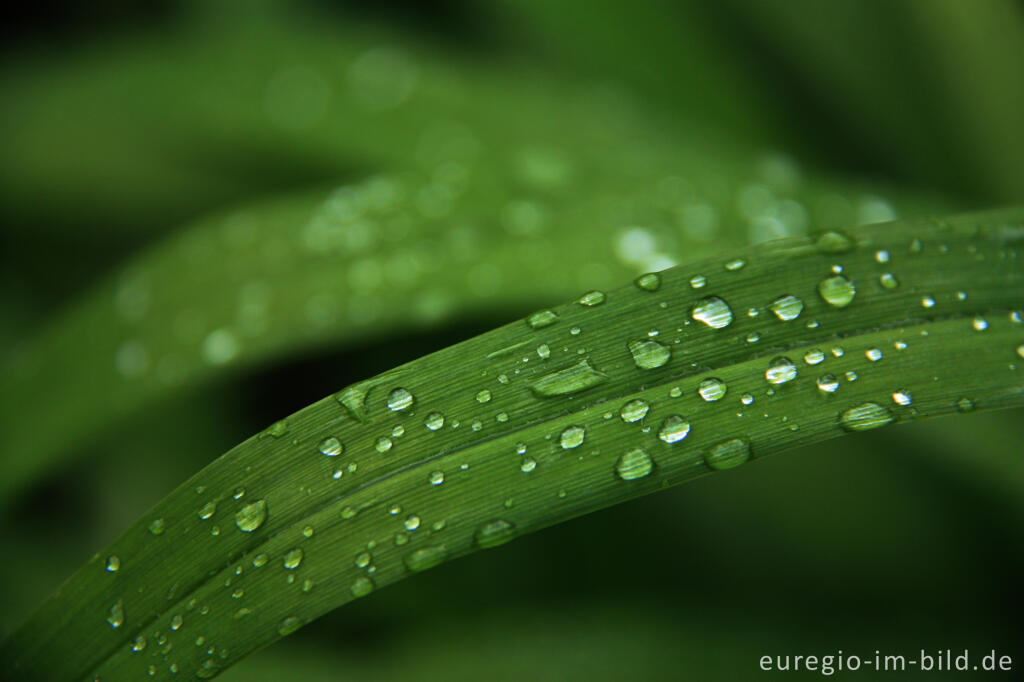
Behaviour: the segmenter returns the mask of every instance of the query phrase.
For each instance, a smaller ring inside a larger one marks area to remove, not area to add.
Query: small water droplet
[[[850,370],[845,373],[845,377],[849,382],[853,382],[857,380],[858,376],[857,372]]]
[[[756,332],[751,332],[747,334],[746,339],[747,343],[757,343],[760,339],[760,333]]]
[[[177,631],[182,627],[183,623],[183,618],[181,614],[175,614],[170,621],[170,627],[172,631]]]
[[[869,361],[873,362],[877,362],[883,358],[883,352],[878,348],[869,348],[865,353],[865,355]]]
[[[987,321],[983,318],[977,315],[972,321],[972,326],[975,331],[982,331],[987,330],[989,325]]]
[[[890,261],[890,253],[886,250],[878,250],[875,254],[875,260],[880,264],[886,263]]]
[[[410,531],[414,531],[420,527],[421,520],[419,516],[415,515],[410,515],[406,517],[403,523],[406,530]]]
[[[359,568],[366,568],[371,564],[372,560],[372,555],[368,552],[363,551],[355,556],[354,565]]]
[[[653,292],[659,289],[661,285],[661,277],[656,273],[647,273],[635,279],[634,284],[640,289]]]
[[[734,438],[717,444],[711,447],[705,454],[704,460],[709,467],[716,470],[723,470],[733,468],[746,462],[750,458],[751,452],[749,441],[741,438]]]
[[[720,400],[726,395],[727,387],[725,383],[719,379],[712,377],[701,380],[698,391],[700,395],[705,401],[710,402]]]
[[[769,304],[769,308],[780,321],[790,321],[798,318],[804,308],[804,304],[802,300],[792,295],[787,294],[777,298]]]
[[[394,426],[391,433],[393,438],[398,438],[405,434],[405,429],[403,425],[399,424]]]
[[[728,271],[737,271],[743,268],[748,262],[744,259],[740,258],[736,258],[725,263],[724,268]]]
[[[523,459],[520,468],[521,472],[525,473],[529,473],[535,470],[537,463],[535,459],[527,457]]]
[[[973,411],[975,407],[974,401],[967,397],[963,397],[957,401],[957,407],[960,412],[965,413]]]
[[[845,353],[844,349],[840,346],[834,346],[830,351],[835,358],[843,357]]]
[[[804,354],[804,362],[809,365],[817,365],[824,361],[826,355],[819,349],[811,349]]]
[[[531,390],[537,397],[550,397],[564,395],[579,392],[602,383],[608,379],[607,375],[597,370],[590,364],[589,359],[585,358],[574,365],[564,369],[544,375],[530,385]]]
[[[643,419],[647,414],[650,408],[649,403],[642,399],[634,399],[624,404],[620,410],[620,418],[625,422],[630,423],[634,423]]]
[[[269,559],[268,555],[264,553],[260,553],[255,556],[252,560],[252,565],[255,569],[263,566],[267,563]]]
[[[827,393],[833,393],[838,389],[840,385],[838,380],[834,374],[829,373],[821,376],[817,380],[817,386],[820,391]]]
[[[484,524],[476,531],[475,536],[476,545],[483,549],[496,547],[506,543],[513,539],[516,535],[516,528],[513,523],[502,519],[495,519]]]
[[[1024,359],[1024,344],[1020,344],[1016,349],[1016,354],[1023,359]]]
[[[900,389],[892,394],[893,402],[901,406],[909,406],[912,402],[912,395],[905,389]]]
[[[338,403],[345,407],[351,417],[363,424],[366,420],[366,412],[365,399],[371,385],[365,382],[363,383],[350,386],[337,393],[335,397]]]
[[[300,548],[293,548],[284,555],[283,560],[283,565],[286,570],[296,570],[300,565],[303,558],[303,550]]]
[[[483,389],[476,394],[476,401],[482,404],[491,401],[491,392],[487,389]]]
[[[289,429],[286,420],[280,420],[275,422],[262,433],[260,437],[266,437],[279,438],[287,434]]]
[[[643,478],[650,474],[653,468],[653,463],[649,455],[642,449],[637,448],[627,452],[619,457],[616,463],[615,470],[618,477],[626,482]]]
[[[107,559],[106,565],[105,567],[107,572],[116,572],[120,569],[121,565],[120,558],[116,555],[110,555]]]
[[[332,436],[322,440],[319,445],[319,451],[324,455],[332,457],[340,455],[344,449],[343,445],[340,440]]]
[[[599,305],[605,302],[606,297],[604,293],[597,290],[593,290],[582,295],[576,302],[581,305],[590,307]]]
[[[883,288],[890,290],[896,289],[899,285],[899,282],[895,275],[891,273],[885,273],[879,276],[879,281]]]
[[[302,624],[301,620],[297,617],[293,616],[289,616],[281,621],[278,627],[278,634],[281,636],[286,636],[296,631],[301,628]]]
[[[692,289],[696,289],[703,288],[707,283],[707,279],[705,276],[697,274],[690,278],[689,283]]]
[[[436,431],[442,429],[445,423],[445,416],[439,412],[431,412],[425,419],[424,424],[427,429],[431,431]]]
[[[375,447],[376,451],[383,454],[391,449],[393,445],[393,441],[389,437],[385,436],[381,436],[376,439],[375,443]]]
[[[143,651],[146,647],[147,643],[147,638],[143,635],[138,635],[133,642],[132,651],[135,652],[139,652]]]
[[[542,344],[537,347],[536,351],[538,356],[542,359],[547,359],[551,354],[549,346],[546,344]]]
[[[443,562],[447,558],[448,552],[447,548],[443,545],[435,545],[416,550],[406,555],[403,559],[405,565],[410,571],[417,572],[423,571],[436,566]]]
[[[741,401],[743,405],[748,406],[754,403],[754,397],[751,393],[746,393],[741,396]]]
[[[559,317],[557,313],[549,309],[545,309],[529,315],[526,319],[527,325],[533,329],[539,329],[555,323]]]
[[[122,599],[118,599],[110,608],[106,620],[110,625],[114,629],[121,627],[125,621],[124,605]]]
[[[936,302],[934,298],[930,296],[924,296],[921,300],[921,305],[925,308],[931,308],[935,306]]]
[[[786,383],[796,378],[797,374],[797,367],[788,357],[780,356],[771,360],[768,368],[764,374],[768,382],[776,385]]]
[[[360,576],[354,580],[350,588],[351,593],[357,598],[366,596],[373,592],[375,586],[371,578]]]
[[[154,535],[160,535],[164,532],[166,525],[166,521],[162,518],[157,518],[150,523],[148,527],[149,532]]]
[[[407,389],[400,387],[394,389],[388,394],[387,405],[390,410],[397,412],[409,409],[414,404],[414,397]]]
[[[207,503],[202,507],[198,513],[200,519],[207,520],[211,518],[216,511],[217,506],[215,502],[212,501]]]
[[[562,449],[573,449],[583,444],[585,437],[585,427],[577,425],[572,425],[565,428],[560,434],[559,441]]]
[[[821,234],[817,239],[816,244],[820,252],[825,253],[835,254],[848,252],[854,248],[854,241],[848,236],[838,231],[828,231]]]
[[[699,321],[713,328],[718,329],[724,328],[730,325],[733,319],[733,314],[731,309],[724,300],[715,296],[711,296],[703,299],[696,304],[691,312],[691,316],[694,320]]]
[[[877,428],[893,422],[895,418],[888,409],[874,402],[866,402],[847,410],[840,415],[840,426],[844,429],[850,431],[862,431]]]
[[[852,282],[842,275],[838,275],[822,280],[818,285],[818,291],[820,295],[828,304],[838,308],[847,307],[854,299],[856,290]]]
[[[646,339],[638,340],[629,341],[627,345],[636,366],[641,369],[653,369],[661,367],[668,363],[671,357],[671,352],[669,348],[657,341]]]
[[[681,415],[669,415],[663,422],[658,434],[659,439],[668,444],[672,444],[681,441],[686,438],[690,430],[690,424]]]
[[[252,532],[259,528],[265,520],[267,515],[267,506],[266,501],[261,499],[253,503],[245,505],[236,513],[235,518],[236,525],[242,532]]]
[[[429,483],[434,486],[438,486],[442,484],[445,480],[444,473],[439,470],[435,470],[430,473],[428,477]]]

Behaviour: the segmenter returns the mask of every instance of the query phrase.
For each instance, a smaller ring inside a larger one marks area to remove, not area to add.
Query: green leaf
[[[181,486],[68,581],[0,650],[6,678],[170,677],[176,672],[210,677],[245,655],[343,603],[450,559],[615,503],[799,445],[897,422],[961,411],[1021,405],[1024,328],[1022,321],[1024,211],[1016,209],[945,220],[895,223],[753,247],[733,257],[674,268],[611,291],[596,292],[355,384],[290,416],[236,447]]]

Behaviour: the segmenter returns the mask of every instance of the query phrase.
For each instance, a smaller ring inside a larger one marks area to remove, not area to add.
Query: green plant
[[[339,190],[311,190],[217,214],[169,237],[82,298],[9,362],[5,382],[4,447],[2,501],[14,506],[16,493],[75,453],[67,442],[89,441],[148,404],[155,414],[134,433],[181,434],[181,445],[155,446],[165,457],[208,437],[170,397],[181,391],[220,419],[208,377],[337,343],[355,347],[370,366],[387,369],[395,354],[376,359],[372,348],[384,334],[433,327],[473,313],[499,323],[538,307],[542,311],[382,373],[357,368],[357,383],[274,423],[183,483],[88,564],[4,643],[2,657],[8,677],[116,679],[182,673],[207,677],[340,604],[455,557],[621,501],[781,450],[920,417],[1021,405],[1024,210],[887,221],[897,215],[946,214],[958,202],[860,186],[802,170],[786,155],[761,156],[665,127],[615,93],[565,87],[516,68],[454,71],[442,60],[363,45],[334,46],[306,24],[298,31],[256,18],[230,42],[198,32],[128,64],[104,55],[33,99],[32,84],[22,85],[20,106],[92,102],[99,82],[120,103],[156,72],[199,74],[202,64],[269,43],[312,63],[345,58],[351,87],[339,95],[350,124],[334,137],[304,119],[317,103],[315,71],[280,71],[275,59],[245,67],[289,95],[270,107],[270,119],[287,133],[272,135],[247,106],[264,94],[254,87],[226,93],[199,77],[192,93],[199,114],[170,133],[187,141],[225,118],[237,126],[238,142],[265,138],[262,154],[300,145],[302,163],[322,162],[337,175],[339,160],[365,154],[365,168]],[[170,177],[160,162],[144,174],[116,154],[104,161],[129,195],[172,205],[177,194],[196,196],[187,177]],[[1016,491],[997,492],[1006,460],[935,446],[937,456],[1019,512]],[[5,122],[41,167],[3,186],[8,196],[60,176],[30,141],[57,133],[45,115],[18,119]],[[151,114],[104,109],[98,127],[109,135],[164,119],[158,94]],[[985,187],[1014,198],[1013,174],[1003,169]],[[93,211],[116,213],[120,196],[99,196]],[[230,180],[212,191],[218,204],[233,193]],[[167,51],[193,62],[165,67]],[[1011,420],[993,430],[1013,435]]]

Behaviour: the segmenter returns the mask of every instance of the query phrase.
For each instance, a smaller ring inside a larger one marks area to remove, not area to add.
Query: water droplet
[[[371,579],[364,576],[360,576],[354,580],[350,588],[351,593],[357,598],[366,596],[373,592],[375,585]]]
[[[718,297],[712,296],[701,300],[691,311],[691,317],[695,320],[699,321],[715,329],[720,329],[728,326],[733,321],[733,314],[731,309],[725,301]]]
[[[972,326],[975,331],[983,331],[988,329],[988,322],[983,318],[977,315],[972,322]]]
[[[267,506],[266,501],[261,499],[253,503],[244,506],[236,513],[235,518],[236,525],[242,532],[252,532],[259,528],[265,520],[267,515]]]
[[[664,443],[670,444],[678,442],[686,438],[690,430],[690,424],[681,415],[669,415],[663,422],[659,431],[658,436]]]
[[[883,354],[881,350],[877,348],[869,348],[865,353],[865,355],[869,361],[873,362],[877,362],[883,358]]]
[[[443,545],[435,545],[416,550],[406,555],[403,560],[405,565],[410,571],[417,572],[423,571],[436,566],[443,562],[446,558],[448,554],[447,548]]]
[[[645,477],[650,474],[653,468],[653,463],[649,455],[642,449],[637,448],[627,452],[619,457],[615,467],[615,471],[618,477],[625,481],[630,481],[639,479]]]
[[[967,397],[963,397],[957,401],[957,407],[960,412],[965,413],[973,411],[975,407],[974,401]]]
[[[1023,359],[1024,359],[1024,344],[1020,344],[1016,349],[1016,354]]]
[[[398,438],[405,434],[405,429],[403,425],[399,424],[394,426],[391,433],[393,438]]]
[[[491,401],[491,392],[487,389],[483,389],[476,394],[476,399],[478,403],[485,403]]]
[[[749,343],[757,343],[760,339],[760,333],[756,332],[749,332],[745,340]]]
[[[874,402],[866,402],[847,410],[840,415],[840,426],[844,429],[850,431],[862,431],[877,428],[891,423],[895,418],[888,409]]]
[[[776,385],[786,383],[796,378],[797,374],[797,367],[788,357],[780,356],[773,359],[765,373],[765,376],[768,382]]]
[[[376,439],[375,443],[375,447],[376,451],[383,454],[391,449],[393,445],[393,441],[389,437],[385,436],[381,436]]]
[[[289,428],[286,420],[280,420],[275,422],[261,433],[261,438],[266,437],[279,438],[288,433]]]
[[[283,565],[286,570],[296,570],[300,565],[303,558],[303,550],[300,548],[293,548],[284,555],[283,560]]]
[[[857,372],[850,370],[845,373],[845,376],[848,381],[853,382],[857,380],[858,376]]]
[[[854,242],[850,237],[838,231],[828,231],[821,234],[817,239],[816,244],[820,252],[833,254],[844,253],[849,251],[854,248]]]
[[[926,308],[931,308],[935,306],[936,302],[934,298],[930,296],[924,296],[921,300],[921,305]]]
[[[710,402],[720,400],[726,395],[727,387],[725,383],[719,379],[712,377],[702,380],[700,383],[698,391],[700,395],[705,401]]]
[[[746,406],[752,405],[754,401],[754,397],[751,393],[746,393],[742,395],[741,400],[742,404]]]
[[[301,620],[297,617],[293,616],[289,616],[281,621],[278,627],[278,634],[281,636],[286,636],[296,631],[301,628],[302,624]]]
[[[751,452],[749,441],[741,438],[735,438],[713,445],[706,453],[704,459],[706,464],[711,468],[717,470],[723,470],[733,468],[746,462],[750,458]]]
[[[133,642],[132,651],[135,652],[139,652],[143,651],[146,647],[147,643],[147,638],[143,635],[138,635]]]
[[[106,620],[110,625],[114,629],[121,627],[124,623],[125,619],[124,607],[122,599],[118,599],[110,608]]]
[[[264,553],[260,553],[255,556],[252,560],[252,565],[255,569],[263,566],[267,563],[269,559],[268,555]]]
[[[419,516],[415,515],[408,515],[403,523],[406,530],[410,531],[414,531],[420,527],[421,520]]]
[[[442,484],[445,480],[444,473],[439,470],[435,470],[430,473],[428,479],[429,483],[434,486],[438,486]]]
[[[121,563],[120,558],[115,555],[110,555],[107,559],[106,565],[105,567],[107,572],[116,572],[120,569]]]
[[[886,263],[890,261],[890,253],[885,250],[878,250],[875,254],[875,260],[880,264]]]
[[[838,275],[822,280],[818,285],[818,291],[823,300],[835,307],[840,308],[848,306],[853,300],[856,294],[856,290],[852,282],[842,275]]]
[[[521,472],[525,473],[529,473],[535,470],[537,463],[535,459],[527,457],[523,459],[520,468]]]
[[[892,394],[893,402],[901,406],[909,406],[912,402],[912,395],[905,389],[900,389]]]
[[[371,385],[365,382],[363,383],[350,386],[337,393],[335,397],[338,403],[345,407],[351,417],[363,424],[366,420],[366,412],[365,399]]]
[[[533,329],[539,329],[555,323],[559,317],[557,313],[549,309],[545,309],[529,315],[526,319],[527,325]]]
[[[149,532],[154,535],[160,535],[164,532],[166,525],[164,518],[157,518],[150,523],[148,527]]]
[[[830,351],[834,357],[838,358],[843,357],[845,353],[844,349],[840,346],[834,346]]]
[[[782,321],[790,321],[798,318],[804,308],[804,304],[802,300],[790,294],[786,294],[777,298],[768,306],[778,319]]]
[[[639,288],[646,291],[655,291],[659,289],[661,285],[661,281],[660,276],[656,273],[647,273],[635,279],[634,284]]]
[[[896,289],[899,285],[899,282],[895,275],[891,273],[885,273],[879,276],[879,281],[883,288],[890,290]]]
[[[199,517],[204,520],[208,520],[213,516],[216,511],[217,506],[215,502],[212,501],[207,503],[202,507],[198,513]]]
[[[745,259],[740,258],[736,258],[725,263],[724,268],[728,271],[737,271],[741,269],[746,266],[747,262]]]
[[[501,519],[496,519],[482,525],[475,533],[475,539],[477,546],[483,549],[496,547],[506,543],[513,539],[516,535],[516,529],[514,524],[508,521]]]
[[[340,455],[343,451],[343,444],[335,437],[331,436],[322,440],[319,445],[319,451],[324,455],[332,457]]]
[[[445,418],[443,414],[439,412],[432,412],[425,418],[424,424],[427,429],[431,431],[436,431],[442,428],[445,422]]]
[[[607,375],[597,370],[590,364],[589,359],[585,358],[573,366],[542,376],[530,385],[531,390],[537,397],[549,397],[569,394],[579,392],[602,383],[608,379]]]
[[[209,658],[204,660],[196,672],[197,678],[204,679],[209,679],[215,677],[220,671],[220,666],[218,662],[211,658]]]
[[[388,394],[387,405],[390,410],[397,412],[409,409],[414,404],[414,397],[407,389],[400,387],[394,389]]]
[[[181,614],[175,614],[170,621],[170,627],[172,631],[177,631],[182,627],[183,623],[183,618]]]
[[[819,349],[811,349],[804,354],[804,362],[809,365],[817,365],[824,361],[825,357],[824,353]]]
[[[550,355],[550,347],[546,344],[542,344],[537,347],[536,351],[538,356],[542,359],[547,359]]]
[[[922,241],[918,238],[914,238],[911,242],[908,250],[912,253],[920,253],[923,249]]]
[[[355,556],[354,565],[359,568],[366,568],[371,564],[372,560],[372,555],[368,552],[364,551]]]
[[[834,374],[829,373],[821,376],[817,380],[817,385],[818,389],[826,393],[833,393],[838,389],[840,385],[838,380]]]
[[[641,369],[652,369],[664,366],[671,359],[671,352],[669,348],[659,342],[648,339],[638,340],[629,341],[627,345],[636,366]]]
[[[620,416],[623,421],[629,423],[634,423],[643,419],[647,414],[650,408],[649,403],[642,399],[634,399],[624,404],[620,410]]]
[[[572,425],[563,430],[560,435],[559,441],[562,449],[573,449],[583,444],[585,437],[585,430],[584,426]]]
[[[604,293],[597,290],[593,290],[582,295],[576,302],[581,305],[586,306],[596,306],[605,302],[606,297]]]
[[[707,281],[706,277],[698,274],[693,276],[689,281],[691,288],[696,289],[702,288],[706,285]]]

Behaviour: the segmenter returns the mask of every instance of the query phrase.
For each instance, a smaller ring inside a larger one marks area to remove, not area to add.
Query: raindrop
[[[760,339],[760,333],[756,332],[749,332],[745,340],[749,343],[757,343]]]
[[[743,405],[748,406],[754,403],[754,397],[751,393],[746,393],[741,397],[741,401]]]
[[[419,528],[421,521],[419,516],[415,515],[408,515],[403,523],[405,529],[411,532]]]
[[[702,380],[699,386],[698,392],[703,399],[708,402],[716,401],[722,399],[725,395],[727,391],[727,387],[725,383],[718,379],[713,377]]]
[[[445,480],[444,473],[439,470],[435,470],[430,473],[428,477],[429,483],[434,486],[438,486],[442,484]]]
[[[275,422],[264,431],[261,435],[261,437],[270,436],[268,437],[279,438],[288,433],[289,428],[286,420],[280,420]]]
[[[539,329],[555,323],[558,319],[558,314],[548,308],[529,315],[526,319],[527,325],[533,329]]]
[[[934,298],[930,296],[924,296],[921,300],[921,305],[926,308],[931,308],[935,306],[936,302]]]
[[[635,279],[634,284],[639,288],[646,291],[655,291],[659,289],[661,285],[661,281],[660,276],[656,273],[647,273]]]
[[[740,258],[736,258],[725,263],[724,268],[728,271],[737,271],[741,269],[746,266],[747,262],[745,259]]]
[[[362,597],[370,594],[375,588],[373,581],[369,578],[364,576],[360,576],[353,582],[350,588],[351,593],[356,597]]]
[[[741,465],[749,459],[751,454],[749,440],[739,438],[735,438],[714,445],[707,451],[704,458],[705,462],[710,468],[718,470],[729,469]]]
[[[124,624],[125,618],[123,600],[119,599],[110,607],[106,621],[115,629],[120,627]]]
[[[605,302],[606,297],[604,293],[597,290],[593,290],[582,295],[576,302],[581,305],[590,307],[599,305]]]
[[[183,623],[183,618],[181,614],[175,614],[170,621],[170,627],[172,631],[177,631],[182,627]]]
[[[298,630],[303,625],[299,618],[293,616],[289,616],[281,621],[278,627],[278,634],[281,636],[286,636]]]
[[[983,318],[977,315],[972,322],[972,326],[975,331],[983,331],[988,329],[988,322]]]
[[[639,479],[645,477],[650,474],[653,468],[653,463],[651,459],[644,450],[638,448],[629,451],[619,457],[615,467],[615,471],[618,477],[625,481],[630,481]]]
[[[765,376],[768,382],[776,385],[786,383],[793,380],[797,375],[797,367],[788,357],[780,356],[773,359],[765,373]]]
[[[496,519],[482,525],[475,533],[475,539],[477,546],[483,549],[492,548],[504,544],[513,539],[516,534],[516,529],[514,524],[508,521],[501,519]]]
[[[414,397],[407,389],[399,387],[392,390],[388,395],[387,404],[389,409],[396,412],[407,410],[413,405]]]
[[[216,511],[217,506],[215,502],[212,501],[205,504],[198,513],[199,517],[204,520],[208,520],[213,516]]]
[[[664,366],[671,359],[671,352],[669,348],[657,341],[647,339],[630,341],[627,345],[636,366],[641,369],[652,369]]]
[[[901,406],[909,406],[912,402],[912,395],[905,389],[900,389],[892,394],[893,402]]]
[[[535,459],[527,457],[523,459],[520,468],[521,472],[525,473],[529,473],[536,469],[537,463]]]
[[[140,652],[144,650],[147,644],[146,636],[142,635],[137,636],[133,642],[132,651],[135,652]]]
[[[562,449],[573,449],[583,444],[585,437],[585,429],[583,426],[573,425],[566,428],[561,432],[559,440]]]
[[[443,562],[446,558],[448,554],[447,548],[443,545],[437,545],[418,549],[406,555],[403,560],[406,567],[411,571],[416,572],[423,571],[436,566]]]
[[[899,282],[893,273],[885,273],[879,276],[879,281],[883,288],[890,290],[895,289],[899,286]]]
[[[157,518],[150,523],[148,527],[149,532],[154,535],[160,535],[164,532],[166,525],[164,518]]]
[[[866,402],[847,410],[840,415],[840,426],[844,429],[850,431],[862,431],[877,428],[891,423],[895,418],[888,409],[874,402]]]
[[[1016,349],[1016,354],[1023,359],[1024,359],[1024,344],[1020,344]]]
[[[819,349],[811,349],[804,354],[804,362],[809,365],[817,365],[824,361],[826,355]]]
[[[487,389],[483,389],[476,394],[476,399],[478,403],[485,403],[491,401],[491,392]]]
[[[301,564],[303,557],[303,550],[300,548],[294,548],[286,553],[283,558],[283,565],[285,569],[290,570],[297,569]]]
[[[974,401],[967,397],[962,397],[964,398],[959,399],[956,404],[959,411],[965,413],[973,411],[975,407]],[[1021,355],[1024,357],[1024,354]]]
[[[268,555],[264,553],[260,553],[255,556],[252,560],[252,565],[255,569],[263,566],[267,563],[269,559]]]
[[[332,457],[339,455],[343,452],[343,444],[335,437],[331,436],[322,440],[319,445],[319,451],[324,455]]]
[[[392,430],[392,437],[396,438],[400,437],[405,434],[405,429],[403,425],[399,424],[394,426]]]
[[[370,386],[366,382],[350,386],[337,393],[335,397],[338,403],[344,406],[352,417],[361,423],[366,422],[366,412],[365,399]]]
[[[658,436],[664,443],[670,444],[678,442],[686,438],[690,431],[690,425],[681,415],[669,415],[663,422],[659,431]]]
[[[235,521],[238,528],[244,532],[252,532],[259,528],[265,520],[267,515],[267,505],[265,500],[261,500],[244,506],[235,514]]]
[[[354,564],[357,568],[365,568],[369,566],[372,561],[372,557],[370,553],[365,551],[360,553],[355,557]]]
[[[865,351],[865,356],[872,362],[877,362],[883,358],[883,354],[881,350],[877,348],[872,348]]]
[[[890,261],[890,253],[885,250],[880,250],[875,252],[875,259],[879,264],[886,263]]]
[[[817,380],[817,386],[820,391],[827,393],[833,393],[838,389],[840,385],[838,380],[834,374],[829,373],[821,376]]]
[[[691,312],[691,317],[695,320],[699,321],[715,329],[720,329],[728,326],[733,321],[733,314],[731,309],[725,301],[718,297],[713,296],[703,299],[695,305]]]
[[[530,388],[537,397],[551,397],[579,392],[602,383],[608,379],[607,375],[597,370],[590,364],[589,359],[585,358],[574,365],[564,369],[542,376],[531,384]]]
[[[858,375],[855,371],[851,370],[845,373],[845,377],[846,377],[848,381],[852,382],[857,381]]]
[[[698,274],[693,276],[689,281],[691,288],[696,289],[702,288],[706,285],[707,281],[706,277]]]
[[[842,275],[838,275],[822,280],[818,285],[818,291],[823,300],[835,307],[840,308],[848,306],[853,300],[856,294],[856,290],[852,282]]]
[[[390,450],[393,446],[393,442],[390,437],[385,436],[381,436],[376,439],[375,444],[375,449],[380,453],[384,453]]]
[[[647,414],[650,408],[649,403],[642,399],[634,399],[624,404],[620,410],[620,416],[623,421],[629,423],[634,423],[643,419]]]
[[[550,355],[550,347],[546,344],[542,344],[536,348],[537,356],[543,359],[547,359]]]
[[[828,231],[821,234],[818,238],[816,244],[819,250],[824,253],[838,254],[847,252],[854,248],[854,242],[850,237],[838,231]]]
[[[118,556],[114,555],[110,555],[107,559],[106,565],[105,567],[107,572],[117,572],[120,568],[121,562]]]
[[[790,321],[798,318],[804,308],[804,304],[802,300],[792,295],[787,294],[776,298],[768,307],[780,321]]]
[[[439,412],[432,412],[425,418],[424,424],[427,429],[431,431],[436,431],[442,428],[445,422],[445,418],[443,414]]]

